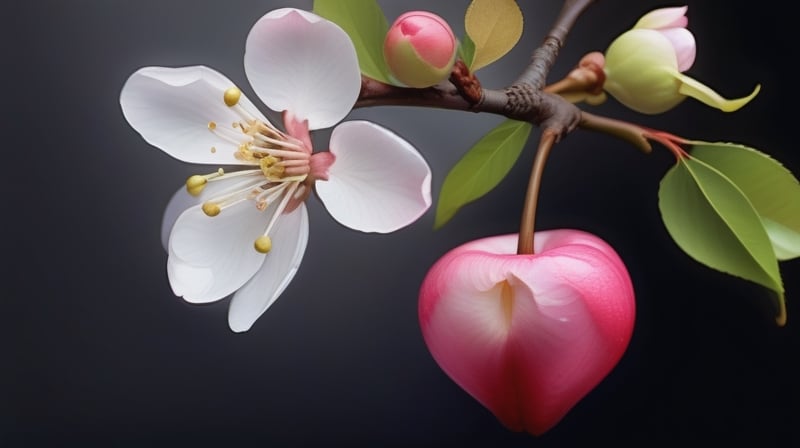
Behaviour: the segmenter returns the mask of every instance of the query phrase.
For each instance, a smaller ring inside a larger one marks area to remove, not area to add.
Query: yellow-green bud
[[[738,110],[753,98],[759,92],[759,85],[749,96],[732,100],[725,99],[710,88],[683,73],[691,67],[695,58],[696,48],[694,36],[685,27],[688,21],[685,15],[687,7],[674,7],[654,10],[642,17],[632,29],[624,33],[614,40],[605,53],[605,71],[606,78],[603,88],[620,102],[632,109],[647,114],[657,114],[671,109],[688,97],[692,97],[712,107],[728,112]]]

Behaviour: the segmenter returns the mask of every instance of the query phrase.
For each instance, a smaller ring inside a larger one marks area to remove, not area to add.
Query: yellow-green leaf
[[[523,18],[522,13],[515,0],[473,0],[467,10],[465,18],[465,30],[474,44],[474,56],[470,68],[473,72],[490,64],[503,56],[514,47],[521,37],[523,29]]]
[[[717,270],[755,282],[775,292],[777,309],[777,322],[781,325],[786,321],[783,285],[774,251],[761,219],[743,192],[724,174],[700,160],[685,157],[669,171],[661,182],[659,193],[659,206],[664,223],[669,233],[681,249],[697,261]]]
[[[449,221],[462,206],[481,197],[493,189],[508,173],[518,158],[533,127],[530,123],[511,120],[506,120],[479,140],[450,171],[445,179],[439,196],[434,227],[439,228]]]
[[[772,242],[778,260],[787,260],[800,257],[800,184],[795,176],[781,164],[767,155],[752,148],[730,143],[712,143],[695,141],[691,150],[692,156],[712,166],[731,180],[748,198],[759,215]]]

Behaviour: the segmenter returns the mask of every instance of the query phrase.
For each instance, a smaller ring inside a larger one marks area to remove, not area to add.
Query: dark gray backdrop
[[[478,237],[516,231],[532,154],[532,145],[507,180],[483,200],[464,209],[444,230],[432,231],[433,211],[411,227],[389,236],[362,235],[337,225],[316,200],[310,200],[311,232],[308,250],[298,275],[279,301],[245,334],[232,334],[226,324],[227,301],[192,307],[170,294],[159,236],[161,213],[172,192],[195,170],[148,146],[123,120],[117,99],[126,77],[140,66],[206,64],[223,72],[241,86],[247,86],[241,61],[248,28],[264,13],[278,6],[311,7],[311,1],[43,1],[6,4],[2,31],[4,135],[3,276],[0,304],[0,446],[569,446],[611,443],[651,447],[657,441],[722,440],[795,441],[800,409],[798,386],[799,261],[782,264],[790,319],[785,329],[773,326],[765,292],[747,282],[712,271],[688,259],[668,237],[656,210],[658,182],[674,161],[661,147],[648,157],[607,136],[576,132],[559,145],[547,167],[539,212],[539,229],[571,227],[592,231],[612,244],[624,259],[636,286],[638,313],[633,341],[617,369],[556,427],[541,438],[509,432],[443,374],[427,352],[419,332],[416,312],[418,287],[429,266],[449,248]],[[759,81],[763,91],[751,104],[735,114],[724,114],[690,101],[659,117],[638,116],[611,101],[593,111],[660,128],[691,138],[734,141],[757,146],[800,173],[793,108],[797,103],[795,24],[782,8],[741,1],[689,0],[690,26],[699,43],[697,62],[689,73],[728,96],[744,95]],[[424,153],[433,170],[435,195],[449,167],[499,118],[456,112],[379,107],[351,114],[380,122],[407,137]],[[664,3],[652,0],[601,0],[579,21],[551,77],[563,76],[583,53],[604,48],[643,13]],[[500,87],[514,79],[558,10],[560,1],[519,0],[527,20],[523,40],[509,56],[478,74],[487,86]],[[430,9],[447,17],[460,34],[467,0],[382,2],[390,21],[406,9]]]

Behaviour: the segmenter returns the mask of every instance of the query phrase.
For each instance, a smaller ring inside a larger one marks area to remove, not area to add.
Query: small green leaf
[[[314,0],[313,12],[339,25],[349,35],[355,46],[362,74],[379,81],[386,83],[391,83],[383,54],[383,43],[389,26],[383,11],[375,0]]]
[[[503,56],[514,47],[521,37],[523,29],[523,18],[522,13],[515,0],[473,0],[467,10],[465,17],[465,31],[474,43],[474,56],[469,66],[471,70],[475,71],[490,64]]]
[[[481,197],[493,189],[508,173],[518,158],[533,127],[530,123],[511,120],[506,120],[487,134],[473,146],[451,170],[445,179],[439,196],[434,227],[438,229],[450,220],[461,207]]]
[[[747,197],[757,212],[761,217],[778,259],[785,260],[800,257],[800,184],[792,173],[771,157],[754,149],[740,145],[727,143],[713,143],[694,141],[691,153],[693,157],[712,166],[732,181]]]
[[[741,190],[719,171],[699,160],[684,158],[669,171],[661,182],[659,194],[659,206],[666,228],[679,247],[690,256],[699,262],[720,271],[752,281],[773,290],[776,294],[778,312],[777,321],[782,325],[785,320],[784,290],[776,258],[760,217]]]
[[[474,59],[475,47],[474,43],[467,33],[465,34],[459,45],[459,57],[464,63],[467,67],[471,67]]]

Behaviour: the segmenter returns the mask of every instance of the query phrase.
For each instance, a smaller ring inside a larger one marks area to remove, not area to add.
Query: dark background
[[[414,225],[392,235],[363,235],[338,225],[315,199],[310,200],[311,236],[301,270],[277,303],[244,335],[227,329],[227,301],[193,307],[170,294],[159,230],[162,210],[173,192],[196,170],[147,145],[123,120],[117,97],[127,76],[141,66],[206,64],[228,75],[257,103],[243,73],[242,58],[248,29],[264,13],[278,6],[311,7],[311,1],[160,1],[46,0],[6,4],[2,29],[3,69],[3,262],[0,308],[0,446],[584,446],[590,443],[649,446],[696,440],[757,442],[764,446],[800,441],[800,370],[795,362],[800,340],[800,262],[781,263],[788,300],[788,324],[782,329],[773,324],[767,293],[757,286],[703,267],[681,252],[667,234],[657,210],[658,182],[674,161],[662,147],[648,156],[610,137],[581,131],[571,134],[553,153],[544,179],[538,228],[581,228],[601,236],[616,248],[630,271],[637,294],[637,322],[630,348],[615,370],[548,433],[538,438],[505,430],[493,416],[447,378],[430,357],[419,332],[416,310],[418,286],[431,264],[447,250],[477,237],[516,232],[533,149],[530,145],[511,175],[486,198],[463,209],[445,229],[433,232],[433,209]],[[758,147],[800,174],[794,108],[797,103],[795,16],[770,2],[689,0],[690,27],[699,42],[698,58],[689,74],[731,97],[746,95],[759,82],[762,93],[741,111],[728,115],[691,101],[655,118],[628,112],[612,100],[592,111],[698,139],[735,141]],[[352,113],[389,126],[415,144],[431,163],[435,197],[450,166],[500,118],[459,112],[377,107]],[[646,11],[669,4],[650,0],[601,0],[580,19],[551,75],[552,80],[564,75],[587,51],[602,50]],[[520,0],[527,23],[522,41],[508,57],[478,73],[486,86],[500,87],[514,80],[558,11],[559,1]],[[382,2],[390,22],[405,9],[429,9],[446,16],[460,35],[466,1]],[[322,149],[327,135],[321,132],[316,145]]]

